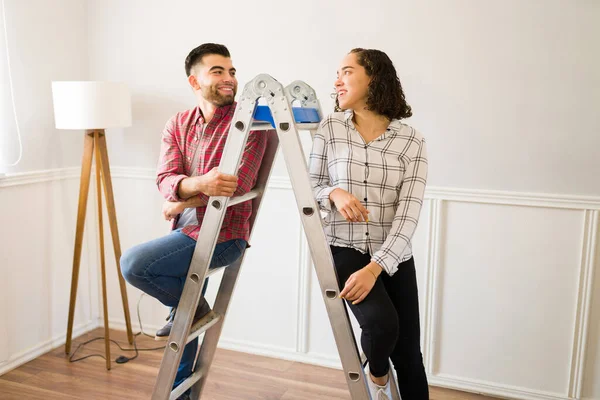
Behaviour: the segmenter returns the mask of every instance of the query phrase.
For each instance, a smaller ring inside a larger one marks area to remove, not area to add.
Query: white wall
[[[597,258],[600,199],[544,195],[529,196],[514,192],[476,191],[431,187],[427,194],[421,222],[414,239],[419,284],[423,349],[431,384],[522,399],[600,398],[598,387],[599,354],[598,300],[592,296],[599,283]],[[295,214],[293,195],[289,181],[282,177],[273,177],[265,199],[267,213],[261,214],[241,275],[221,340],[221,347],[329,366],[339,367],[339,361],[318,285],[311,266],[299,219]],[[139,223],[122,225],[123,248],[163,234],[166,226],[158,217],[147,218],[159,209],[161,201],[154,187],[152,170],[143,171],[123,169],[116,170],[118,214]],[[146,332],[163,325],[167,310],[154,300],[144,297],[141,303],[141,316]],[[115,276],[109,279],[111,298],[111,324],[124,327]],[[129,288],[132,311],[139,300],[139,291]],[[212,279],[207,298],[214,299],[219,279]],[[142,206],[135,199],[141,195],[150,201]],[[279,234],[272,235],[276,225]]]
[[[330,94],[339,60],[352,46],[383,48],[394,59],[415,115],[409,122],[424,132],[430,147],[430,199],[415,239],[420,281],[424,347],[432,383],[522,398],[564,398],[576,395],[583,381],[587,398],[599,398],[596,355],[598,335],[584,300],[591,289],[583,277],[595,264],[580,259],[592,246],[584,246],[584,214],[598,208],[597,198],[563,210],[563,195],[600,194],[595,172],[600,169],[595,149],[600,145],[600,121],[593,105],[600,103],[600,58],[593,38],[600,37],[600,5],[596,2],[531,1],[487,2],[460,1],[398,2],[317,2],[303,2],[301,8],[286,2],[233,2],[213,7],[188,0],[174,4],[142,1],[90,3],[91,74],[94,78],[124,80],[133,87],[135,126],[111,136],[111,156],[115,166],[155,168],[158,152],[158,136],[168,116],[194,104],[185,80],[182,62],[190,49],[205,41],[225,43],[231,50],[241,86],[258,73],[267,72],[283,83],[302,78],[316,89],[326,110],[331,110]],[[279,159],[275,171],[276,187],[269,190],[265,202],[278,207],[261,216],[224,333],[222,346],[329,365],[339,365],[318,287],[311,272],[283,163]],[[123,199],[134,193],[153,199],[147,209],[127,199],[124,214],[152,215],[161,206],[149,174],[145,183],[130,180],[121,187]],[[164,232],[164,226],[149,233],[154,222],[146,221],[123,239],[133,244]],[[161,325],[164,311],[151,300],[143,300],[142,313],[151,325]],[[582,346],[588,326],[591,333],[587,355]],[[284,234],[272,235],[273,225],[286,227]],[[120,313],[116,299],[112,316],[116,322]],[[524,193],[550,193],[534,200]],[[494,189],[506,192],[481,192],[477,189]]]
[[[0,269],[2,276],[0,283],[0,374],[36,357],[63,343],[66,331],[73,255],[74,233],[79,182],[77,169],[59,170],[19,175],[0,181],[0,240],[1,244]],[[96,229],[94,216],[95,204],[92,197],[88,211],[89,218],[85,228],[74,329],[74,335],[79,335],[96,326],[98,311]]]
[[[272,0],[263,3],[233,2],[212,6],[188,0],[169,5],[162,2],[131,1],[124,4],[115,0],[90,2],[90,71],[93,78],[123,80],[133,87],[135,126],[111,137],[111,155],[115,166],[155,168],[158,151],[158,136],[168,116],[194,104],[183,73],[183,61],[189,50],[204,41],[224,42],[232,52],[241,85],[265,71],[284,83],[303,78],[317,90],[325,110],[331,110],[330,94],[338,62],[349,49],[358,46],[384,49],[395,62],[415,115],[409,122],[423,132],[430,146],[430,210],[425,210],[416,240],[424,323],[424,346],[432,383],[525,398],[561,398],[578,395],[583,381],[587,398],[600,398],[597,356],[598,328],[591,321],[587,298],[593,263],[580,260],[594,246],[584,245],[585,217],[598,207],[597,199],[565,210],[562,195],[599,195],[600,187],[595,172],[599,170],[600,120],[594,107],[600,103],[599,3],[591,1],[435,1],[421,2],[395,1],[357,2],[349,1],[293,3]],[[338,363],[315,281],[307,271],[307,254],[302,245],[300,225],[293,213],[289,189],[271,189],[265,201],[283,207],[260,218],[255,245],[244,268],[234,304],[224,334],[224,346],[332,365]],[[150,180],[145,190],[130,181],[124,191],[157,197]],[[280,159],[275,169],[276,182],[285,182],[288,174]],[[271,225],[285,220],[286,235],[272,236]],[[132,244],[148,237],[148,230],[138,226],[138,234],[130,239]],[[282,335],[275,335],[271,320],[281,322]],[[146,315],[160,325],[159,312],[153,309]],[[591,332],[587,354],[582,346],[587,331]],[[158,203],[141,214],[158,213]],[[480,188],[504,191],[481,194]],[[138,212],[138,204],[125,213]]]
[[[532,196],[511,192],[475,191],[430,187],[414,242],[419,282],[423,351],[431,384],[524,399],[573,399],[582,387],[582,398],[599,399],[598,366],[600,362],[597,288],[600,283],[598,270],[600,199],[543,195]],[[340,365],[298,217],[294,213],[293,194],[288,180],[282,177],[273,177],[265,198],[265,211],[261,214],[234,298],[221,343],[221,347],[335,367]],[[5,180],[0,186],[3,204],[8,204],[1,217],[13,229],[3,231],[3,240],[30,235],[32,240],[11,240],[11,251],[1,252],[6,286],[2,291],[3,317],[14,323],[3,327],[8,336],[0,354],[9,359],[0,364],[0,373],[62,343],[66,322],[75,212],[78,170],[74,168],[44,173],[30,173]],[[114,167],[113,174],[122,248],[165,234],[169,226],[157,216],[162,201],[155,188],[153,170]],[[100,324],[97,240],[94,198],[92,194],[88,210],[76,320],[77,333]],[[110,323],[113,328],[124,328],[110,237],[106,236]],[[147,333],[162,325],[167,310],[149,297],[141,299],[140,314]],[[32,215],[39,227],[33,234],[15,219],[30,209],[22,199],[41,195],[49,201]],[[129,286],[128,291],[134,326],[138,330],[136,307],[141,293]],[[212,302],[219,278],[212,280],[208,296]],[[272,228],[284,229],[273,237]]]
[[[231,49],[241,85],[263,71],[284,83],[303,78],[317,90],[325,110],[331,109],[330,93],[339,59],[353,46],[382,48],[394,59],[415,114],[410,122],[428,138],[431,162],[430,184],[415,242],[420,294],[423,346],[430,381],[434,384],[524,399],[556,399],[577,398],[600,399],[600,279],[597,236],[600,187],[595,179],[600,122],[593,106],[600,103],[600,60],[598,49],[600,3],[592,1],[487,1],[369,2],[305,2],[301,5],[270,1],[259,6],[243,1],[209,6],[187,0],[174,3],[135,0],[127,1],[62,2],[62,24],[51,33],[64,37],[86,34],[88,38],[62,54],[82,67],[70,70],[54,58],[47,64],[66,80],[77,76],[124,81],[133,89],[134,126],[108,133],[122,249],[166,233],[168,227],[159,215],[161,200],[153,183],[162,126],[174,112],[194,105],[186,83],[182,62],[190,49],[205,41],[223,42]],[[262,213],[223,334],[223,347],[332,366],[340,364],[301,230],[284,164],[279,159],[265,201],[270,212]],[[43,172],[40,182],[14,186],[39,175],[31,173],[7,180],[0,192],[3,249],[21,249],[0,255],[3,271],[20,264],[41,291],[30,293],[15,308],[0,307],[2,319],[35,312],[41,303],[53,311],[40,325],[42,334],[19,337],[21,326],[0,329],[0,335],[8,335],[10,347],[0,345],[0,358],[10,358],[1,368],[18,364],[64,334],[77,193],[76,168]],[[39,148],[31,145],[20,171],[79,165],[81,141],[70,133],[53,130],[49,81],[42,103],[35,106],[46,129],[26,130],[34,144],[58,134],[62,157],[56,156],[56,141]],[[83,330],[90,321],[99,323],[96,230],[92,207],[86,233],[88,286],[81,289],[77,323]],[[33,217],[48,218],[35,238],[42,250],[33,256],[25,252],[31,244],[6,224],[34,207],[23,199],[41,194],[53,200]],[[124,326],[109,234],[106,239],[111,327]],[[142,322],[148,332],[164,323],[165,308],[146,296],[141,303]],[[28,6],[8,0],[8,8],[19,10],[32,36],[36,35]],[[1,283],[2,303],[8,305],[4,285],[29,285],[28,280],[11,272],[13,278]],[[133,319],[140,292],[129,287],[130,303]],[[34,86],[18,94],[23,99],[35,98]],[[37,44],[28,44],[21,51],[28,57]],[[272,235],[273,226],[286,228],[284,234]],[[214,279],[208,296],[213,296],[219,279]],[[40,284],[49,280],[56,282],[50,289]]]
[[[91,1],[90,6],[90,63],[92,77],[127,81],[133,87],[135,125],[114,141],[113,152],[116,165],[155,167],[158,150],[157,135],[171,114],[194,103],[184,75],[183,63],[188,51],[202,42],[213,41],[229,45],[241,84],[266,71],[284,84],[296,79],[303,79],[315,88],[326,110],[331,110],[331,93],[339,61],[353,46],[373,47],[385,50],[395,62],[414,113],[411,123],[422,131],[429,143],[431,163],[430,184],[441,186],[574,194],[600,194],[600,184],[595,175],[600,166],[595,150],[600,147],[600,115],[595,109],[600,100],[599,2],[551,0],[467,1],[329,1],[307,0],[301,4],[271,0],[260,3],[237,1],[214,4],[187,0],[174,3],[143,0],[121,1]]]
[[[8,42],[12,73],[16,109],[23,139],[23,158],[17,166],[11,167],[4,166],[17,160],[18,152],[18,144],[16,127],[11,106],[4,107],[11,104],[8,86],[8,69],[0,68],[2,89],[0,104],[0,172],[11,173],[79,165],[81,157],[82,136],[73,131],[57,131],[54,127],[51,86],[52,80],[83,80],[88,78],[88,48],[86,18],[87,14],[87,2],[78,0],[29,0],[25,1],[5,0]],[[0,63],[4,64],[6,58],[3,31],[0,35]]]
[[[23,136],[24,155],[21,164],[11,168],[0,165],[0,172],[6,171],[15,174],[9,179],[0,180],[0,305],[0,373],[44,352],[63,341],[67,318],[69,290],[71,271],[78,184],[78,169],[60,169],[66,166],[80,165],[83,135],[56,131],[53,119],[51,89],[51,80],[86,79],[88,74],[87,35],[86,23],[87,3],[77,0],[29,0],[25,1],[5,0],[7,28],[17,114]],[[82,257],[81,284],[75,323],[76,333],[81,333],[96,324],[91,312],[98,307],[95,289],[95,275],[90,269],[95,267],[95,253],[86,240]],[[8,70],[1,67],[0,164],[14,162],[18,154],[18,145],[12,107],[8,112],[4,106],[11,102],[8,86]],[[6,62],[4,32],[1,28],[0,63]]]

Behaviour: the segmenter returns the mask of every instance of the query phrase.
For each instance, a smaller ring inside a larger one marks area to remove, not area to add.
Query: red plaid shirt
[[[169,201],[182,201],[177,192],[180,182],[191,175],[191,164],[197,148],[199,152],[197,175],[203,175],[219,165],[223,152],[230,125],[235,109],[235,104],[218,108],[213,117],[203,130],[205,122],[199,107],[178,113],[168,121],[162,134],[161,148],[156,182],[160,192]],[[265,131],[250,131],[238,173],[238,186],[234,196],[240,196],[250,191],[256,183],[258,173],[267,143]],[[235,239],[249,240],[249,221],[252,211],[252,201],[247,201],[227,209],[217,243]],[[199,225],[187,225],[181,231],[196,241],[200,230]],[[201,224],[206,211],[206,206],[196,208],[198,222]],[[176,226],[179,216],[174,220],[172,228]],[[204,198],[208,203],[208,196],[201,194]]]

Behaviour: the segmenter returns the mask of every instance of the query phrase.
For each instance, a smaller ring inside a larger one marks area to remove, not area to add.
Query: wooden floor
[[[60,347],[0,377],[0,398],[4,400],[66,400],[79,399],[96,400],[150,399],[163,351],[141,352],[138,358],[125,364],[112,363],[112,371],[106,371],[104,359],[94,357],[75,363],[70,363],[64,353],[64,347]],[[202,399],[223,400],[325,400],[350,399],[342,371],[338,370],[218,349]],[[483,400],[492,398],[437,388],[431,388],[430,399],[467,400]],[[103,353],[103,342],[99,341],[87,345],[80,355]],[[139,348],[156,347],[158,342],[140,335],[137,342]],[[103,334],[103,330],[98,329],[75,340],[73,349],[83,341]],[[121,342],[123,347],[128,347],[124,332],[113,331],[113,338]],[[121,351],[114,344],[111,348],[113,360],[121,354],[130,355],[135,354]]]

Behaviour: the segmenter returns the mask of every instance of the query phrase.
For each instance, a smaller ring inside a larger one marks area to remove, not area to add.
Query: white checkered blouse
[[[313,191],[321,209],[326,212],[324,227],[329,245],[353,248],[372,255],[372,260],[379,264],[390,276],[395,273],[400,263],[409,259],[412,255],[411,239],[417,225],[425,190],[428,166],[425,140],[415,129],[396,120],[391,121],[385,133],[369,143],[365,142],[353,124],[351,111],[330,114],[322,121],[314,138],[309,167]],[[370,212],[368,222],[347,222],[330,201],[329,194],[336,188],[344,189],[356,197]]]

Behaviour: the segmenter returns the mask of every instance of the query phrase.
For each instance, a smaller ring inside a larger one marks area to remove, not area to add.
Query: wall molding
[[[441,229],[442,217],[443,200],[433,199],[429,201],[427,236],[427,253],[425,263],[426,289],[424,310],[423,345],[424,361],[426,370],[428,374],[433,374],[436,370],[436,331],[438,323],[439,297],[439,280],[441,264],[440,247],[442,231]]]
[[[568,384],[564,394],[558,394],[534,391],[522,388],[513,388],[494,382],[478,382],[462,377],[449,376],[437,372],[437,340],[439,316],[439,297],[444,284],[440,277],[443,266],[441,243],[443,239],[443,203],[456,200],[430,199],[429,210],[429,223],[427,227],[427,243],[428,247],[426,264],[427,290],[425,297],[424,347],[423,351],[426,370],[431,382],[455,389],[480,392],[492,395],[522,399],[581,399],[585,373],[585,359],[591,312],[591,301],[598,242],[598,231],[600,227],[600,212],[596,209],[583,209],[582,235],[578,284],[576,295],[575,324],[573,329],[571,359]],[[562,199],[553,199],[557,204],[545,205],[547,201],[534,205],[538,207],[570,209],[578,209],[573,202],[567,207]],[[494,203],[488,198],[485,203],[494,204],[507,204],[503,198]],[[509,205],[532,205],[519,203]]]
[[[505,191],[473,189],[442,187],[430,187],[426,190],[425,199],[439,199],[449,201],[500,205],[521,206],[548,208],[577,209],[582,210],[596,210],[600,209],[600,196],[587,196],[556,194],[542,193],[532,193],[512,191]]]
[[[46,353],[64,345],[66,341],[66,332],[63,334],[57,335],[52,338],[18,354],[14,355],[4,362],[0,364],[0,376],[28,362],[37,358]],[[88,322],[75,326],[73,330],[73,338],[75,338],[91,331],[97,327],[97,323],[92,320],[88,321]]]
[[[500,397],[527,400],[570,400],[573,398],[566,395],[548,392],[530,390],[525,388],[511,386],[442,374],[432,374],[427,372],[430,385],[475,393],[483,393]],[[317,365],[330,368],[341,369],[341,363],[338,357],[328,356],[317,353],[299,353],[293,348],[260,344],[248,341],[239,340],[222,337],[218,347],[224,349],[258,355]],[[110,318],[109,323],[112,329],[126,330],[124,320]],[[146,333],[152,332],[161,326],[144,325]],[[139,330],[139,323],[132,321],[133,330]],[[97,326],[102,327],[102,319],[96,321]]]
[[[288,348],[255,343],[240,340],[230,339],[223,337],[219,342],[219,348],[247,353],[252,354],[298,362],[312,364],[330,368],[341,369],[341,362],[339,357],[328,356],[316,353],[299,353],[293,348]]]
[[[80,167],[68,167],[66,168],[51,169],[17,173],[0,176],[0,188],[14,186],[48,182],[66,180],[79,178],[80,174]]]
[[[592,286],[594,279],[594,266],[598,241],[597,234],[599,227],[599,211],[584,210],[583,231],[581,253],[581,263],[579,271],[579,281],[577,291],[576,322],[574,330],[568,393],[571,398],[580,398],[582,394],[585,365],[585,358],[590,321],[591,309]]]
[[[7,323],[8,319],[7,314],[7,307],[1,306],[0,309],[0,321],[4,322],[0,324],[0,338],[9,338],[9,332],[8,327],[11,325]],[[0,344],[0,370],[5,363],[9,360],[10,356],[10,344],[8,340],[2,340]],[[9,292],[6,287],[6,279],[0,284],[0,304],[4,305],[7,304],[11,304],[8,300],[8,294]]]
[[[308,243],[300,223],[299,236],[299,242],[298,257],[299,255],[298,276],[297,312],[296,333],[296,351],[300,353],[307,353],[309,348],[309,322],[310,312],[312,260]]]
[[[590,210],[600,210],[600,196],[586,196],[544,193],[533,193],[513,191],[506,191],[430,186],[426,189],[425,198],[429,200],[444,200],[448,201],[503,205]],[[80,166],[7,174],[0,177],[0,188],[5,187],[44,182],[79,178]],[[111,170],[113,178],[128,179],[155,180],[155,168],[128,167],[114,166]],[[291,182],[287,176],[272,176],[269,182],[269,188],[280,189],[292,189]]]
[[[426,283],[424,301],[423,350],[426,368],[430,381],[433,385],[511,398],[530,400],[556,400],[581,398],[585,367],[585,359],[590,323],[592,290],[599,237],[600,221],[600,196],[583,196],[451,188],[429,187],[426,192],[429,218],[426,228],[427,252],[425,262]],[[580,262],[576,297],[575,322],[573,327],[571,361],[568,384],[564,394],[550,393],[509,386],[494,382],[481,382],[464,377],[450,376],[439,372],[437,366],[438,321],[440,314],[439,294],[443,287],[441,279],[443,264],[444,208],[448,202],[456,202],[556,209],[581,210],[583,217]],[[309,315],[310,311],[312,262],[308,246],[300,224],[298,241],[299,245],[296,332],[296,344],[291,348],[274,346],[223,337],[218,347],[233,350],[341,369],[339,357],[309,352]],[[0,188],[75,179],[79,179],[80,167],[65,168],[14,174],[0,177]],[[0,364],[0,375],[64,343],[64,337],[55,337]],[[112,167],[113,179],[147,180],[153,185],[155,170],[149,168]],[[285,176],[272,176],[269,182],[269,189],[292,190],[291,181]],[[102,321],[96,319],[76,328],[76,336],[102,325]],[[123,321],[116,319],[110,321],[111,328],[125,329]],[[155,327],[149,325],[145,327],[146,333],[152,333]]]
[[[432,374],[427,372],[430,385],[475,393],[483,393],[504,398],[527,400],[569,400],[573,398],[566,395],[548,392],[536,391],[524,388],[505,385],[493,382],[488,382],[442,374]],[[337,357],[324,355],[317,353],[299,353],[293,348],[260,344],[253,342],[222,337],[217,347],[224,349],[263,356],[317,365],[341,370],[341,360]],[[126,330],[124,320],[110,318],[109,323],[112,329]],[[161,326],[145,325],[145,333],[152,332]],[[139,323],[132,321],[133,330],[139,330]],[[102,319],[97,319],[97,325],[102,327]]]
[[[437,375],[428,376],[429,383],[436,386],[476,393],[482,393],[498,397],[509,398],[524,400],[571,400],[567,395],[533,390],[505,385],[497,383],[487,382],[442,374]]]

